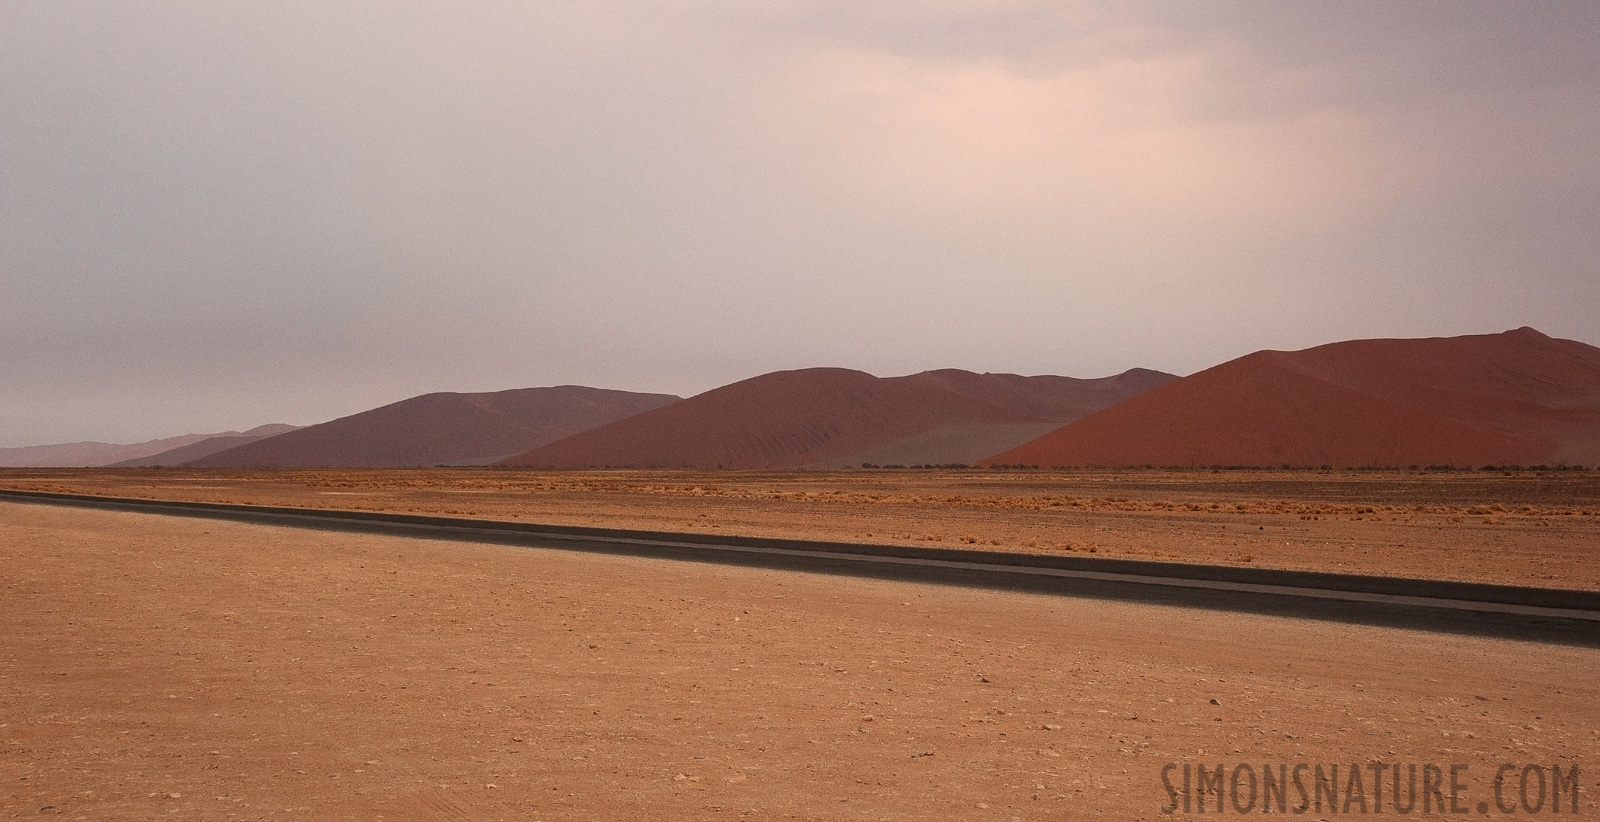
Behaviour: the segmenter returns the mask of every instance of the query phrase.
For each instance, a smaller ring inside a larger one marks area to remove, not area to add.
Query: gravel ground
[[[549,820],[694,819],[1036,820],[1166,818],[1162,766],[1180,789],[1182,765],[1340,765],[1440,768],[1462,763],[1465,806],[1494,801],[1491,784],[1498,764],[1583,765],[1581,811],[1599,794],[1596,650],[1259,616],[654,560],[0,503],[0,818],[53,814],[86,819],[470,819]]]

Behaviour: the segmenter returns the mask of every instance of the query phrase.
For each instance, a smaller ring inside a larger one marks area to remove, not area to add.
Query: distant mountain
[[[501,465],[566,468],[597,467],[695,467],[762,468],[857,465],[862,463],[943,464],[972,461],[1001,447],[1026,441],[1053,427],[1173,380],[1174,376],[1141,369],[1102,379],[984,374],[955,370],[930,371],[903,377],[882,378],[849,369],[813,368],[771,373],[724,386],[662,408],[559,440],[503,461]]]
[[[6,448],[0,448],[0,467],[103,467],[125,461],[138,460],[168,451],[219,437],[248,436],[271,429],[276,431],[291,430],[293,426],[270,424],[244,432],[232,431],[209,434],[193,434],[159,439],[133,444],[119,444],[96,442],[85,442]]]
[[[1068,425],[1014,449],[996,453],[985,463],[1060,466],[1326,465],[1352,467],[1369,466],[1600,463],[1600,348],[1523,328],[1499,334],[1444,338],[1356,340],[1292,352],[1262,351],[1210,368]]]
[[[105,467],[144,467],[175,466],[239,446],[298,429],[298,425],[270,424],[237,434],[218,435],[196,442],[180,446],[151,456],[125,460],[111,464]]]
[[[679,397],[569,386],[478,393],[432,393],[202,456],[185,463],[186,467],[223,468],[294,468],[327,467],[372,468],[486,464],[587,429],[679,402]]]

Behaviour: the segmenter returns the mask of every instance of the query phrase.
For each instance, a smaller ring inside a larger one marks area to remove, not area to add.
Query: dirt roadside
[[[552,472],[479,470],[202,472],[175,470],[56,470],[0,469],[0,487],[137,497],[443,514],[575,525],[1037,552],[1069,552],[1166,560],[1600,590],[1600,471],[1090,471],[1066,472],[939,471],[630,471]]]

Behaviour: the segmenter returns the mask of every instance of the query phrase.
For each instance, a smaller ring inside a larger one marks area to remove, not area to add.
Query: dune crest
[[[942,464],[972,460],[997,443],[1026,441],[1051,423],[1061,424],[1176,378],[1142,368],[1104,379],[984,374],[948,369],[886,379],[841,367],[773,372],[717,388],[670,406],[578,434],[505,460],[501,465],[550,468],[625,467],[764,468],[855,465],[888,455],[905,462]]]
[[[676,396],[568,386],[479,393],[439,393],[427,394],[316,425],[248,443],[186,462],[185,467],[224,468],[379,468],[448,465],[482,465],[580,431],[679,401]]]
[[[989,457],[983,463],[1058,466],[1330,465],[1335,467],[1570,463],[1600,463],[1600,349],[1575,341],[1552,338],[1528,327],[1497,334],[1443,338],[1359,340],[1340,342],[1294,352],[1261,351],[1224,363],[1067,425],[1019,447]]]
[[[225,438],[265,436],[295,429],[292,425],[276,423],[256,427],[244,432],[230,431],[215,433],[182,435],[130,444],[121,444],[90,441],[69,443],[0,448],[0,467],[118,467],[135,464],[176,464],[171,462],[153,463],[143,462],[152,456],[198,445],[203,442]]]

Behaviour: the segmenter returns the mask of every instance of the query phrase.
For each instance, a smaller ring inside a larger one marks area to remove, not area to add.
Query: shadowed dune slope
[[[305,467],[373,468],[484,464],[572,434],[680,401],[678,397],[571,386],[561,386],[482,393],[432,393],[232,448],[184,463],[188,467],[300,468]]]
[[[1053,466],[1326,465],[1354,467],[1378,465],[1593,464],[1600,461],[1600,349],[1575,341],[1550,338],[1529,327],[1498,334],[1443,338],[1346,341],[1294,352],[1262,351],[1208,369],[1067,425],[1026,444],[988,458],[984,463]]]
[[[1028,423],[1063,422],[1130,396],[1176,377],[1142,369],[1103,379],[1083,380],[1051,376],[1027,377],[942,370],[886,379],[850,369],[814,368],[771,373],[718,388],[673,405],[570,437],[503,461],[503,465],[552,468],[623,467],[771,468],[858,463],[859,456],[939,430],[953,433],[944,437],[925,437],[920,447],[902,451],[920,462],[955,462],[949,455],[963,453],[965,430],[988,437],[1013,429],[1016,443],[1038,434]]]
[[[941,369],[885,380],[892,383],[898,380],[936,386],[999,406],[1012,413],[1043,421],[1070,422],[1177,379],[1176,375],[1135,367],[1121,374],[1097,379],[1084,379],[1050,375],[1026,376],[1011,374],[978,373],[956,369]]]

